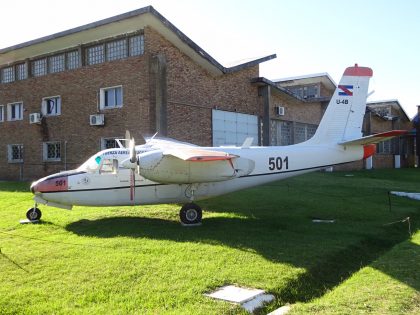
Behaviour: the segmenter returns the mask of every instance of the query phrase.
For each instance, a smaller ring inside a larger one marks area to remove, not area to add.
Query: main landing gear
[[[184,205],[181,209],[179,214],[181,222],[184,226],[191,226],[200,225],[202,221],[202,209],[196,204],[191,202]]]
[[[42,215],[42,214],[41,210],[37,207],[37,204],[35,204],[34,207],[30,208],[26,213],[26,216],[29,221],[39,221]]]
[[[198,205],[193,202],[194,201],[194,197],[195,189],[196,191],[198,185],[196,184],[192,184],[187,187],[187,188],[185,193],[187,197],[189,194],[190,203],[185,204],[181,209],[179,213],[181,224],[185,226],[192,226],[201,225],[202,219],[202,210]]]

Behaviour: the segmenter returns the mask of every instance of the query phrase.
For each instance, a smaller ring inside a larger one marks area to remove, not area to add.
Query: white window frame
[[[100,102],[99,106],[101,110],[108,109],[122,108],[123,106],[124,93],[123,92],[123,87],[122,85],[118,85],[120,86],[116,86],[103,88],[100,89]],[[118,90],[116,89],[121,89],[121,104],[110,105],[106,105],[106,96],[107,92],[113,90]]]
[[[46,162],[56,162],[61,161],[61,156],[62,156],[61,152],[62,150],[60,141],[50,141],[48,142],[43,142],[43,161]],[[49,158],[48,155],[48,146],[51,145],[56,145],[58,144],[60,146],[59,157]]]
[[[114,148],[120,148],[119,145],[119,141],[116,140],[119,139],[123,139],[123,137],[102,137],[100,143],[100,150],[104,150],[107,149],[106,146],[106,141],[109,140],[114,140],[116,142],[117,146],[117,147]]]
[[[22,163],[23,161],[23,144],[8,144],[8,162],[11,163]],[[17,147],[15,146],[19,147],[20,153],[21,158],[19,159],[13,159],[13,147]]]
[[[4,116],[4,105],[0,105],[0,122],[4,122],[5,121]]]
[[[23,120],[23,102],[13,102],[15,103],[11,103],[7,104],[7,120],[10,121],[16,121]],[[20,110],[19,117],[13,117],[12,119],[12,107],[17,105],[20,106]]]
[[[57,95],[59,96],[55,96],[45,97],[42,99],[42,106],[41,111],[43,116],[60,116],[61,114],[61,105],[62,101],[61,100],[61,96]],[[48,101],[53,99],[58,101],[57,102],[56,107],[54,112],[48,112]]]

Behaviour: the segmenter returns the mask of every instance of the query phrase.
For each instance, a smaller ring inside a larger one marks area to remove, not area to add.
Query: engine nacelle
[[[138,158],[139,171],[140,175],[150,180],[161,183],[171,184],[175,183],[180,184],[207,182],[214,182],[223,181],[250,174],[255,169],[255,163],[251,160],[239,157],[225,160],[205,161],[190,161],[181,159],[171,155],[164,155],[162,151],[154,151],[139,155]]]

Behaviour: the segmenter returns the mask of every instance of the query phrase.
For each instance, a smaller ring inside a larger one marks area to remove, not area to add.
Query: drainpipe
[[[417,105],[418,111],[418,122],[416,128],[416,137],[415,154],[415,167],[418,167],[420,160],[420,105]]]

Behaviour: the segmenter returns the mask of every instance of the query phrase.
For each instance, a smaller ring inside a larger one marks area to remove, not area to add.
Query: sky
[[[0,26],[0,48],[4,48],[146,6],[151,5],[192,40],[224,66],[276,53],[277,59],[260,64],[260,75],[272,80],[282,78],[326,72],[338,83],[345,68],[356,64],[371,67],[374,73],[370,89],[376,91],[367,101],[398,99],[410,118],[414,116],[420,103],[420,90],[418,79],[420,67],[420,1],[410,0],[355,0],[351,1],[333,0],[157,0],[12,0],[0,0],[1,11]]]

